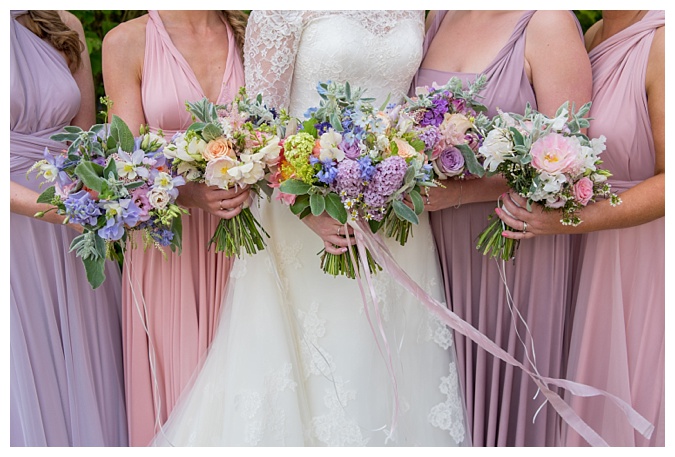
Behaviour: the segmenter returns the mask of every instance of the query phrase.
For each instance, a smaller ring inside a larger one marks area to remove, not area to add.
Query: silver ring
[[[527,232],[527,224],[524,220],[523,223],[523,227],[522,232],[525,233]]]
[[[222,205],[222,204],[224,200],[221,200],[219,203],[219,209],[220,211],[224,211],[224,209]]]

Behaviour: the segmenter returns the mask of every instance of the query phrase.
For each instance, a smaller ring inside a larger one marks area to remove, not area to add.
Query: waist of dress
[[[64,143],[51,140],[50,136],[61,131],[61,126],[52,130],[39,132],[32,134],[26,134],[15,132],[10,132],[10,170],[12,173],[19,172],[25,172],[37,161],[43,159],[45,147],[54,155],[56,155],[68,148]]]

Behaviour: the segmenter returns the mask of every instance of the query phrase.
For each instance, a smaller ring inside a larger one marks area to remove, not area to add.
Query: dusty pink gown
[[[189,216],[183,218],[182,254],[178,255],[166,249],[167,259],[156,249],[143,250],[140,238],[136,249],[127,249],[123,277],[123,326],[126,388],[130,446],[148,445],[156,432],[157,421],[164,422],[211,341],[215,330],[222,295],[233,260],[206,248],[215,228],[219,219],[199,209],[191,208]],[[152,131],[162,130],[168,140],[177,131],[186,129],[192,122],[184,102],[200,100],[205,95],[194,73],[171,40],[157,11],[149,11],[146,33],[146,44],[141,87],[145,118]],[[244,82],[241,54],[235,43],[234,35],[228,25],[229,57],[223,77],[223,85],[217,103],[224,103],[232,99]],[[153,366],[151,357],[157,358]]]
[[[475,239],[488,223],[488,216],[494,213],[496,202],[468,204],[431,213],[431,222],[442,266],[447,300],[452,310],[522,362],[526,362],[523,345],[519,340],[516,328],[527,344],[534,344],[539,373],[558,378],[562,375],[564,323],[570,300],[567,284],[570,273],[570,237],[561,235],[535,238],[521,243],[514,262],[502,263],[481,254],[475,247]],[[467,411],[474,446],[548,446],[556,444],[558,418],[552,407],[546,406],[532,423],[533,417],[544,400],[541,394],[533,399],[538,389],[526,374],[492,356],[461,335],[456,334],[458,367],[467,405]],[[496,108],[513,112],[523,112],[528,101],[536,109],[536,96],[524,70],[524,56],[526,28],[535,11],[526,11],[517,23],[509,40],[483,72],[489,79],[481,101],[488,107],[488,116],[495,116]],[[466,82],[475,80],[478,74],[446,72],[421,67],[413,83],[417,86],[443,84],[455,75]],[[504,268],[507,286],[513,296],[514,306],[527,323],[532,337],[528,339],[526,326],[509,311],[506,295],[507,291],[498,271]],[[446,13],[438,11],[425,39],[426,52]]]
[[[591,426],[612,446],[665,446],[665,217],[635,227],[595,232],[583,235],[580,279],[577,293],[569,359],[568,378],[604,389],[628,402],[656,427],[650,441],[633,431],[613,404],[601,398],[573,398],[571,404],[584,420]],[[655,30],[665,24],[665,11],[649,11],[643,19],[600,44],[589,53],[593,74],[593,103],[589,136],[605,135],[607,148],[602,157],[604,166],[614,174],[610,181],[615,192],[624,191],[654,175],[655,153],[645,90],[645,76],[648,57]],[[585,445],[585,441],[570,429],[565,444],[572,446]]]

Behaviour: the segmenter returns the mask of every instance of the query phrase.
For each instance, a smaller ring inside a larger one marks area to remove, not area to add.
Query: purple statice
[[[384,213],[384,206],[390,196],[403,185],[403,179],[407,169],[407,164],[403,158],[399,156],[390,156],[378,164],[371,180],[364,193],[364,202],[367,208],[368,214],[375,220],[382,220]]]
[[[448,100],[442,97],[434,97],[432,100],[432,105],[425,113],[423,118],[420,123],[421,126],[426,126],[430,125],[437,126],[443,122],[444,118],[444,114],[448,112]]]
[[[337,165],[337,175],[334,184],[335,190],[341,197],[343,202],[347,199],[357,199],[363,193],[364,187],[360,163],[347,157]]]
[[[71,222],[82,225],[88,225],[93,226],[97,224],[98,217],[103,213],[97,204],[90,196],[88,192],[84,190],[81,190],[75,193],[70,194],[64,202],[66,209],[66,213],[69,217]]]

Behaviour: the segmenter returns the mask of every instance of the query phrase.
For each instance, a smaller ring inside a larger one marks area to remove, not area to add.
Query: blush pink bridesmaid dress
[[[166,249],[167,259],[156,249],[144,249],[139,237],[136,248],[127,250],[123,278],[123,322],[125,377],[130,442],[131,446],[147,446],[158,430],[157,426],[165,421],[186,384],[192,376],[214,335],[222,296],[233,260],[206,247],[220,219],[196,208],[190,208],[190,215],[183,218],[182,254],[178,255]],[[192,122],[190,115],[185,109],[185,101],[197,101],[205,96],[193,71],[171,40],[157,11],[150,11],[146,29],[146,44],[141,87],[144,114],[151,130],[155,132],[161,129],[168,140],[177,131],[186,129]],[[220,96],[214,102],[225,103],[233,99],[240,87],[245,84],[241,55],[231,29],[228,24],[229,55]]]
[[[665,216],[656,220],[634,227],[593,232],[582,236],[579,283],[576,295],[567,378],[606,390],[628,402],[656,427],[650,440],[633,430],[614,404],[602,398],[572,398],[571,404],[582,418],[612,446],[665,446]],[[620,193],[654,175],[655,153],[645,90],[645,77],[648,57],[655,30],[665,25],[665,11],[649,11],[643,19],[598,45],[589,53],[593,74],[593,104],[590,114],[592,120],[588,132],[591,137],[606,135],[607,150],[602,154],[603,166],[613,173],[610,182],[614,191]],[[567,434],[566,445],[573,446],[587,445],[571,428]]]

